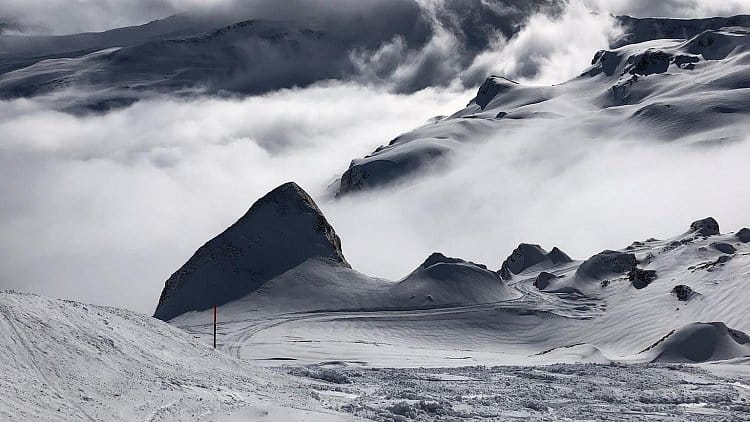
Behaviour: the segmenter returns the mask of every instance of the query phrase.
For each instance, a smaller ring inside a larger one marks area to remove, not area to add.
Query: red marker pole
[[[213,345],[214,349],[216,348],[216,344],[217,324],[217,305],[214,305],[213,312]]]

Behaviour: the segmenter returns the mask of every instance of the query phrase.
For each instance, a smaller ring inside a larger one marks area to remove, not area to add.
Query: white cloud
[[[548,250],[557,245],[578,260],[605,249],[623,248],[633,241],[653,237],[668,238],[686,232],[691,221],[711,215],[717,218],[726,233],[750,225],[750,187],[745,182],[746,160],[750,155],[750,139],[718,147],[697,146],[682,142],[666,143],[658,139],[621,135],[622,126],[609,128],[604,121],[587,130],[574,120],[534,120],[518,130],[503,131],[484,143],[470,145],[456,156],[449,170],[436,173],[395,189],[352,196],[336,204],[325,204],[324,209],[343,240],[346,256],[354,267],[366,273],[393,279],[403,277],[432,252],[437,251],[482,263],[496,269],[520,242],[539,243]],[[735,126],[734,133],[748,133]]]
[[[580,0],[572,0],[560,17],[553,17],[543,14],[537,14],[531,17],[520,32],[508,41],[499,35],[494,47],[479,55],[465,73],[471,78],[476,74],[497,74],[526,83],[548,85],[563,82],[579,74],[586,63],[590,61],[596,51],[608,48],[610,41],[621,33],[612,17],[605,13],[595,13]]]
[[[750,0],[744,0],[618,0],[584,0],[590,7],[615,14],[623,14],[638,17],[696,18],[718,16],[729,16],[750,13]]]
[[[41,101],[23,100],[0,103],[0,197],[4,198],[0,207],[0,288],[11,288],[128,307],[144,312],[151,312],[165,279],[202,244],[241,216],[257,198],[284,181],[295,180],[312,192],[320,193],[336,173],[343,171],[351,158],[363,155],[402,131],[408,130],[436,114],[450,112],[463,104],[468,94],[426,90],[405,97],[355,85],[319,85],[306,89],[282,91],[269,95],[238,100],[203,99],[183,101],[165,99],[143,102],[108,114],[77,117],[49,110]]]

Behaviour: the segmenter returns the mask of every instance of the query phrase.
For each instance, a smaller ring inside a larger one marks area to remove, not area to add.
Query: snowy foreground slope
[[[673,20],[620,18],[629,30],[612,44],[618,48],[596,52],[590,65],[578,77],[558,85],[548,86],[524,85],[500,76],[489,76],[466,107],[449,116],[438,116],[423,126],[398,136],[365,157],[352,160],[347,170],[330,187],[331,195],[337,197],[407,181],[420,171],[446,168],[452,158],[468,144],[505,141],[509,138],[545,135],[572,145],[601,144],[608,140],[637,139],[660,142],[677,141],[687,144],[710,146],[741,140],[746,134],[746,125],[750,112],[750,17],[738,17],[681,21]],[[569,140],[563,133],[576,133]]]
[[[306,366],[292,365],[262,369],[254,359],[236,360],[224,350],[213,351],[199,338],[192,337],[164,323],[128,311],[5,291],[0,293],[0,420],[49,421],[95,420],[100,421],[245,421],[430,420],[526,419],[530,420],[579,419],[614,420],[743,420],[750,412],[750,374],[736,364],[705,367],[652,364],[647,366],[636,364],[517,366],[459,366],[461,361],[445,363],[451,367],[397,369],[331,361]],[[426,358],[422,362],[440,362]]]
[[[154,319],[125,310],[45,298],[34,295],[3,291],[0,297],[0,421],[74,421],[245,420],[265,415],[278,420],[341,420],[310,399],[306,390],[299,392],[299,383],[292,383],[268,371],[251,367],[207,346],[181,331]]]

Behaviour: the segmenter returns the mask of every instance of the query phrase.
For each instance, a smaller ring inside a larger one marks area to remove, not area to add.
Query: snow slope
[[[262,368],[252,356],[239,360],[227,353],[232,348],[210,349],[199,339],[158,320],[123,310],[6,291],[0,293],[0,412],[0,420],[49,421],[91,420],[102,421],[235,421],[454,420],[507,419],[544,420],[568,419],[607,420],[744,420],[748,414],[750,372],[743,375],[738,364],[720,368],[653,364],[559,364],[540,366],[454,366],[439,368],[382,368],[336,362]],[[590,361],[607,362],[595,348],[576,346],[546,353],[552,361],[587,357]],[[425,354],[417,367],[440,362]]]
[[[637,138],[660,141],[678,141],[697,144],[737,140],[746,133],[742,124],[748,120],[750,105],[746,99],[750,88],[750,21],[746,15],[732,18],[691,21],[673,20],[626,20],[633,28],[630,36],[616,42],[617,48],[597,52],[590,66],[579,76],[562,84],[551,86],[526,86],[501,76],[490,76],[480,87],[475,98],[463,109],[447,117],[441,117],[394,139],[365,157],[353,160],[349,167],[331,187],[331,195],[336,197],[408,181],[416,174],[449,167],[451,158],[468,143],[497,142],[551,121],[550,131],[564,131],[573,126],[580,134],[567,142],[582,142],[588,138],[603,142],[609,139]],[[687,38],[660,39],[679,35]]]
[[[260,369],[250,367],[219,351],[213,350],[184,332],[155,319],[125,310],[46,298],[34,295],[3,291],[0,295],[0,380],[0,420],[49,421],[89,421],[234,420],[235,415],[258,418],[265,415],[271,420],[326,420],[344,419],[322,408],[307,395],[297,393],[298,383]]]
[[[721,234],[719,224],[711,217],[691,223],[685,233],[668,240],[647,239],[617,250],[607,250],[582,261],[574,261],[558,249],[549,253],[536,245],[521,244],[495,273],[485,266],[435,253],[402,280],[390,281],[368,277],[342,264],[345,260],[300,259],[255,285],[252,290],[241,291],[219,308],[222,324],[220,344],[239,358],[251,357],[272,362],[298,360],[311,363],[323,360],[338,360],[387,366],[414,365],[426,356],[437,362],[466,354],[459,364],[536,363],[554,361],[644,361],[656,359],[642,352],[671,332],[681,333],[698,322],[721,322],[737,332],[749,332],[744,284],[749,280],[750,246],[737,234]],[[233,235],[238,239],[260,239],[254,248],[275,245],[274,234],[295,244],[300,251],[308,250],[305,227],[291,223],[315,208],[312,202],[297,208],[269,209],[276,217],[252,212],[268,200],[262,199],[234,228],[245,227]],[[197,290],[183,290],[185,283],[168,282],[164,294],[184,306],[165,315],[158,308],[157,315],[197,335],[206,334],[212,318]],[[201,260],[186,265],[192,272],[209,274],[211,286],[203,296],[248,278],[226,269],[251,267],[266,260],[264,251],[248,255],[230,253],[231,259]],[[731,350],[708,355],[699,361],[744,357],[744,346],[726,349],[721,338],[706,340],[719,350]],[[273,192],[291,190],[295,197],[307,197],[298,186],[287,184]],[[663,352],[658,361],[684,361],[672,352]],[[336,246],[325,250],[342,253]],[[273,255],[284,251],[275,247]]]
[[[341,9],[316,3],[284,10],[258,5],[238,5],[202,13],[184,13],[141,25],[102,32],[54,36],[0,35],[0,98],[27,97],[55,93],[65,97],[65,109],[70,111],[103,110],[129,104],[141,98],[164,93],[183,95],[197,92],[222,95],[232,94],[260,94],[284,88],[303,87],[319,81],[363,79],[367,82],[386,81],[402,63],[408,63],[426,47],[437,32],[444,31],[461,46],[451,54],[456,65],[466,68],[502,34],[509,37],[518,32],[520,24],[529,16],[542,10],[554,13],[564,3],[558,0],[513,1],[510,7],[501,7],[478,0],[457,3],[445,2],[437,13],[430,4],[411,0],[378,0],[376,4],[349,4]],[[454,76],[426,61],[412,76],[400,75],[395,83],[397,91],[412,92],[432,86],[447,86]],[[390,46],[398,46],[400,58],[389,52]]]
[[[279,186],[252,205],[248,212],[233,225],[198,249],[190,259],[167,280],[154,316],[166,321],[187,312],[204,310],[236,301],[261,301],[267,306],[287,311],[342,309],[404,309],[429,308],[493,302],[519,296],[504,285],[499,276],[482,265],[444,256],[438,253],[433,254],[413,272],[397,283],[365,276],[352,269],[344,258],[339,238],[310,196],[295,183],[291,182]]]

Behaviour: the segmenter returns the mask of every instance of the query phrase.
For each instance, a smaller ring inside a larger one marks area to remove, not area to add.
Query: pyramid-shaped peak
[[[255,202],[247,212],[235,223],[196,251],[188,261],[167,280],[154,316],[167,321],[187,311],[208,309],[216,304],[220,305],[243,297],[258,289],[262,284],[310,259],[324,260],[333,264],[350,268],[343,255],[339,238],[311,197],[299,185],[289,182],[276,188]]]
[[[284,207],[284,205],[299,204],[298,209],[304,211],[307,207],[312,211],[320,213],[319,209],[310,195],[294,182],[288,182],[281,185],[269,192],[254,203],[248,213],[250,213],[254,208],[263,206],[266,204],[276,204],[280,206],[279,211],[286,212],[291,210]]]

